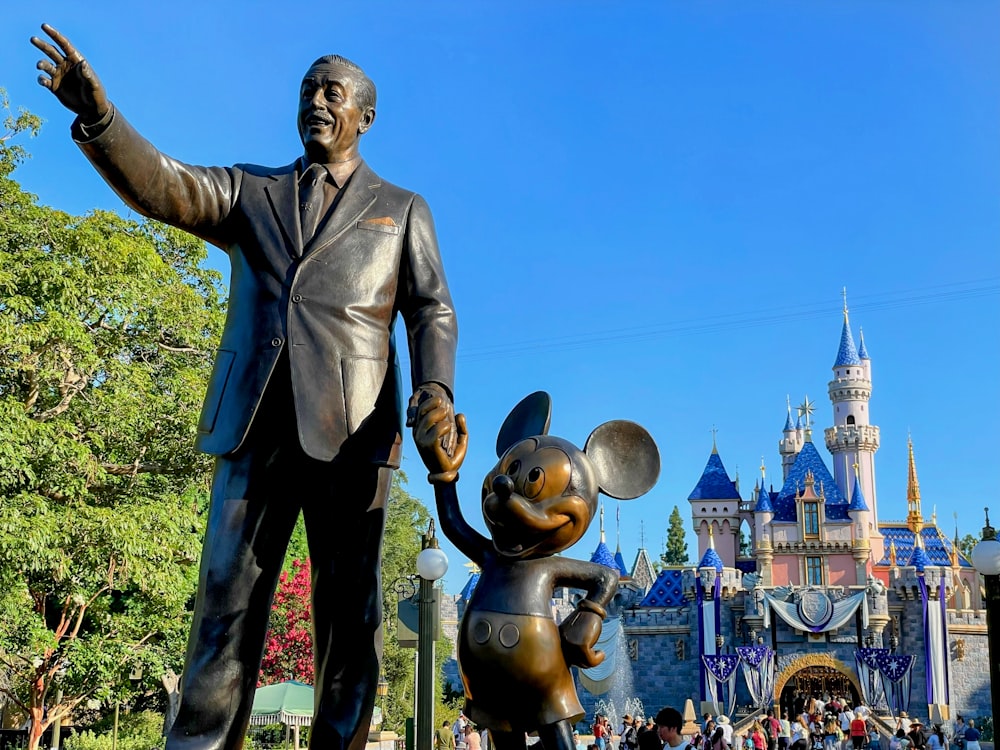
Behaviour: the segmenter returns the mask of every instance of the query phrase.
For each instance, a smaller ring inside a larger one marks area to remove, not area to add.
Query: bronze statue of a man
[[[398,312],[408,331],[414,406],[429,396],[443,399],[451,410],[457,327],[429,210],[422,197],[381,180],[360,157],[359,140],[375,120],[375,87],[357,65],[336,55],[320,58],[306,71],[299,94],[298,125],[305,155],[279,169],[246,164],[226,168],[190,166],[166,156],[139,135],[110,102],[95,72],[66,38],[46,24],[47,40],[31,38],[47,58],[38,62],[39,81],[76,115],[71,132],[86,157],[125,202],[144,215],[180,227],[226,251],[232,264],[228,316],[198,427],[198,448],[217,456],[195,614],[184,670],[180,711],[166,743],[169,750],[241,748],[259,671],[270,605],[291,531],[300,511],[304,514],[312,565],[316,700],[310,745],[315,748],[363,748],[373,708],[381,651],[381,544],[392,469],[399,466],[401,442],[401,388],[392,329]]]

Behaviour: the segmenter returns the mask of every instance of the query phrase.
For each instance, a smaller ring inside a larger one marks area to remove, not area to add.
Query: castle
[[[805,401],[794,418],[790,405],[778,445],[782,469],[782,487],[764,486],[763,474],[746,499],[728,473],[715,445],[687,500],[698,542],[697,565],[668,567],[657,573],[646,550],[640,549],[630,570],[619,551],[614,555],[602,539],[591,560],[619,569],[621,581],[606,632],[616,629],[625,644],[616,661],[627,661],[637,695],[646,707],[681,706],[689,698],[729,713],[732,707],[755,704],[747,680],[732,678],[728,693],[706,671],[706,665],[735,665],[737,647],[746,655],[751,645],[774,656],[773,688],[775,704],[789,709],[796,693],[842,695],[857,703],[874,692],[871,663],[878,656],[912,666],[893,688],[907,691],[909,715],[943,722],[960,714],[977,717],[990,713],[986,620],[980,577],[952,540],[923,515],[913,445],[910,441],[906,521],[880,520],[875,470],[880,428],[871,422],[872,364],[862,336],[855,342],[845,305],[843,325],[828,390],[834,420],[822,433],[832,470],[814,440],[811,402]],[[591,709],[627,666],[610,659],[603,672],[577,674],[582,701]],[[452,598],[445,619],[456,623],[476,578],[473,573],[462,594]],[[561,591],[552,603],[557,620],[570,611],[579,592]]]

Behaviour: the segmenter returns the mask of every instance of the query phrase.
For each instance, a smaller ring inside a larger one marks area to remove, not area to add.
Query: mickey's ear
[[[496,446],[497,457],[502,457],[510,447],[526,438],[547,434],[549,428],[551,413],[551,398],[545,391],[538,391],[527,396],[517,404],[506,418],[499,431]]]
[[[596,428],[588,438],[584,450],[596,470],[601,491],[612,498],[625,500],[639,497],[651,489],[657,481],[660,469],[660,456],[656,445],[648,431],[636,423],[623,420],[613,420],[605,423]]]

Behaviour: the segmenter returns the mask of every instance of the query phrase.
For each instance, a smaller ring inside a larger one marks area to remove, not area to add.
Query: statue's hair
[[[376,102],[376,86],[359,65],[340,55],[332,54],[322,56],[313,62],[310,68],[323,64],[340,66],[349,70],[354,74],[355,94],[359,107],[363,110],[369,107],[375,108]]]

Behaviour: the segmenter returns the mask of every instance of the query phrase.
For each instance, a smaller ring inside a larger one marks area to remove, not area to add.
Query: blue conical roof
[[[717,452],[713,450],[710,456],[702,475],[689,497],[688,500],[717,500],[740,499],[740,495],[735,484],[729,477]]]
[[[620,571],[614,556],[611,552],[606,543],[602,540],[597,547],[591,556],[590,562],[605,566],[614,570]]]
[[[932,563],[926,552],[921,545],[916,545],[914,549],[913,553],[908,564],[910,566],[915,567],[918,572],[923,572],[926,567]]]
[[[840,343],[837,356],[834,367],[846,365],[860,365],[861,361],[856,347],[853,338],[848,320],[845,311],[845,316]]]
[[[869,511],[865,498],[861,489],[859,481],[856,476],[850,502],[847,509],[849,512],[854,511]]]
[[[758,498],[755,506],[754,511],[758,513],[763,512],[774,512],[774,508],[771,497],[770,492],[764,487],[762,482],[758,495]]]
[[[480,578],[480,572],[472,572],[460,593],[460,600],[469,601],[476,587]]]
[[[614,554],[614,561],[621,577],[628,577],[629,575],[623,556],[619,547]]]
[[[786,421],[783,430],[785,432],[794,430],[794,426],[792,422],[790,409],[789,409],[786,416]]]
[[[858,356],[863,360],[871,360],[869,355],[866,348],[863,333],[863,329],[859,329],[859,339]]]
[[[721,558],[714,548],[711,545],[704,554],[698,566],[700,568],[714,568],[718,571],[722,572],[724,565]]]

